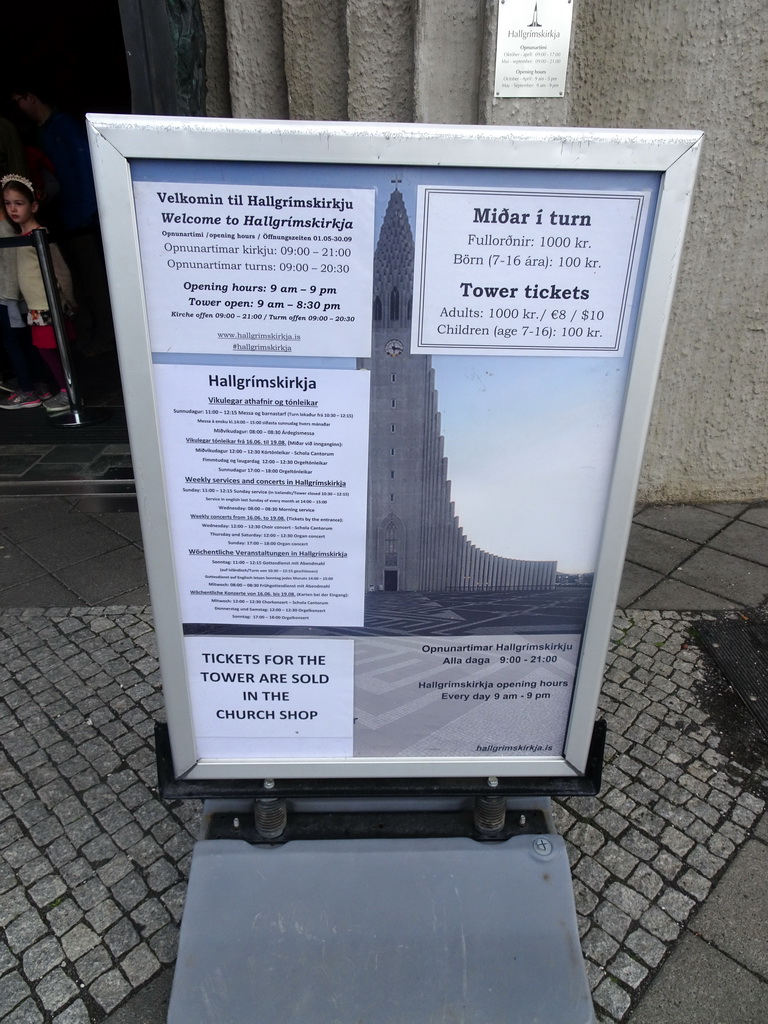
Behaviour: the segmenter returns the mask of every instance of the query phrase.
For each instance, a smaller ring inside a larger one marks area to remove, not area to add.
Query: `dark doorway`
[[[36,145],[35,126],[10,101],[11,89],[25,80],[41,80],[47,83],[57,107],[79,119],[87,113],[131,113],[132,103],[119,0],[103,0],[95,5],[92,0],[38,0],[32,13],[33,44],[14,51],[14,39],[8,40],[1,73],[0,114],[16,126],[25,145]],[[74,374],[79,393],[88,406],[111,409],[107,439],[113,444],[127,442],[118,361],[114,349],[93,353],[79,352],[75,344],[71,355]],[[0,424],[3,444],[50,446],[56,433],[50,420],[41,409],[19,411],[13,416],[4,414]],[[107,438],[91,436],[89,427],[57,432],[64,435],[59,444],[103,443]],[[1,377],[12,385],[13,377],[8,364],[4,362]],[[39,453],[30,451],[30,458],[35,459]]]
[[[5,71],[2,77],[8,79],[18,69],[35,67],[41,70],[55,88],[58,106],[70,113],[81,116],[88,112],[131,113],[131,97],[126,56],[121,24],[119,0],[102,0],[95,5],[92,0],[38,0],[31,12],[33,43],[14,53],[14,39],[8,39],[3,63]],[[3,92],[3,107],[7,109],[9,99]]]
[[[393,592],[398,590],[398,570],[384,570],[384,591]]]

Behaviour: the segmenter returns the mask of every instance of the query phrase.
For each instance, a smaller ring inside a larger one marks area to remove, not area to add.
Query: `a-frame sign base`
[[[203,839],[195,846],[168,1019],[169,1024],[505,1024],[591,1024],[595,1021],[578,935],[571,878],[564,840],[552,830],[517,835],[500,842],[478,842],[468,838],[331,839],[290,841],[282,845],[252,845],[241,840]],[[538,801],[547,821],[549,800]]]

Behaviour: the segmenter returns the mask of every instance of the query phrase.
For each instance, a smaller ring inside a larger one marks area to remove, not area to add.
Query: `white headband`
[[[36,195],[36,191],[32,182],[23,176],[15,174],[7,174],[0,179],[0,188],[4,189],[8,184],[17,183],[24,185],[33,195]]]

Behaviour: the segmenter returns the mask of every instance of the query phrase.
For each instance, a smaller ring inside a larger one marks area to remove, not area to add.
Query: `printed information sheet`
[[[279,757],[343,757],[352,755],[353,641],[344,639],[318,643],[312,640],[272,638],[246,640],[228,637],[187,638],[185,644],[193,711],[201,756],[218,758]]]
[[[498,18],[495,85],[495,96],[500,98],[521,97],[560,97],[564,95],[570,45],[573,5],[572,0],[500,0],[498,7]]]
[[[171,182],[134,182],[134,191],[151,339],[153,351],[176,352],[353,356],[369,356],[375,191],[371,189],[241,186],[215,184],[181,185]]]
[[[646,204],[643,193],[627,194],[532,191],[491,191],[482,189],[421,187],[418,194],[412,351],[460,354],[462,350],[491,354],[621,355],[625,341]]]
[[[364,370],[292,370],[199,365],[160,365],[154,367],[182,616],[185,622],[317,626],[358,626],[363,620],[369,384],[370,374]]]

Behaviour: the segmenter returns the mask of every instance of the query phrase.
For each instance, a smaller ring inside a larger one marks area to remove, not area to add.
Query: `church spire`
[[[392,325],[399,322],[405,325],[410,321],[411,293],[413,285],[414,241],[402,193],[395,187],[391,193],[375,252],[373,283],[374,305],[374,320]]]

